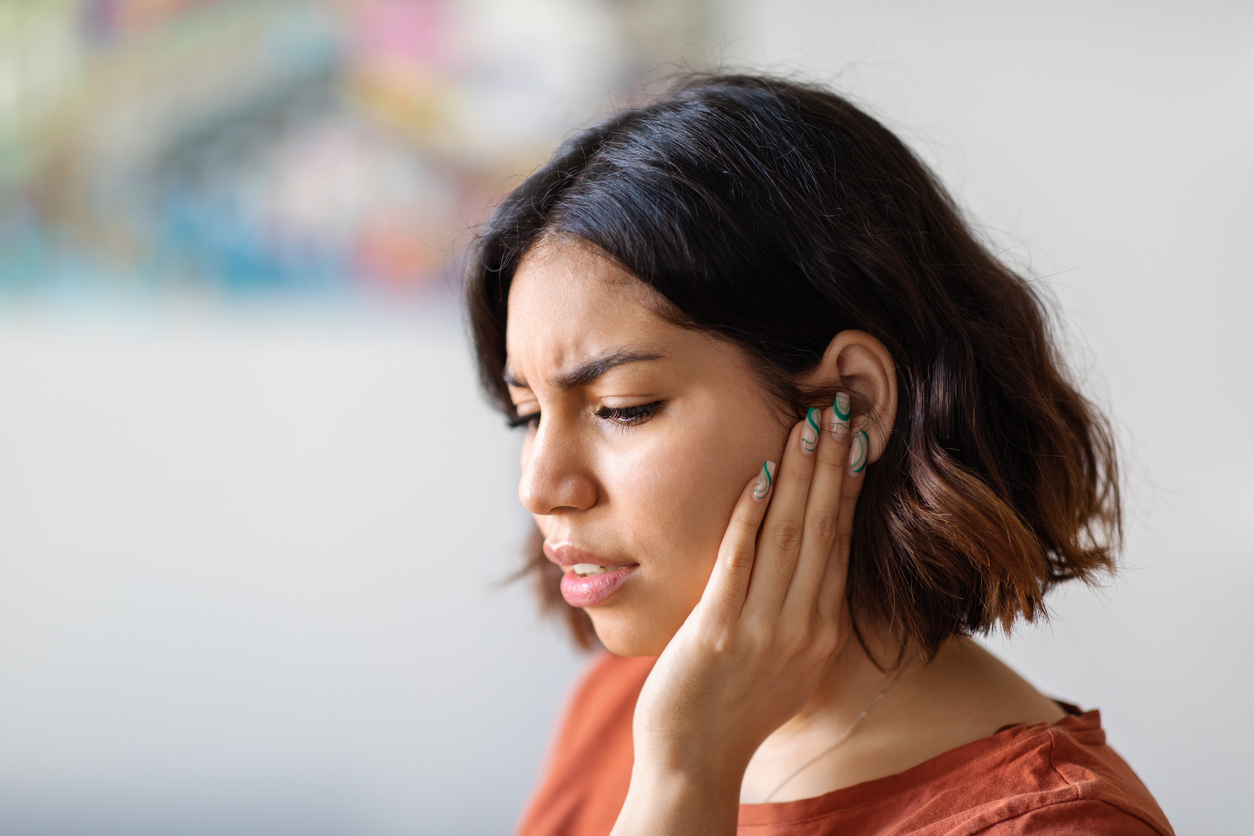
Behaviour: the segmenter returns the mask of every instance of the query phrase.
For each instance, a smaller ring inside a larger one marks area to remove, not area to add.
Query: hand
[[[792,429],[772,486],[755,494],[755,483],[746,487],[735,507],[703,597],[661,655],[642,689],[634,714],[635,764],[630,792],[613,833],[734,832],[740,784],[746,765],[763,740],[801,709],[814,692],[831,659],[849,638],[845,593],[850,535],[864,469],[850,467],[851,440],[860,464],[866,464],[867,434],[852,429],[829,408],[822,413],[817,441],[805,420]]]

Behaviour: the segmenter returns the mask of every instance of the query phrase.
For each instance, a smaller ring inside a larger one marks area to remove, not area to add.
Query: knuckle
[[[836,540],[839,518],[839,514],[834,511],[825,509],[814,513],[808,523],[809,528],[821,543],[830,543]]]
[[[807,629],[792,629],[783,634],[780,638],[781,651],[788,658],[802,657],[812,646],[812,639],[811,632]]]
[[[840,601],[833,595],[821,595],[817,603],[817,616],[822,624],[826,625],[834,634],[836,630],[835,623],[836,617],[839,611]]]
[[[745,652],[752,655],[764,655],[769,651],[772,645],[774,632],[770,624],[763,624],[759,619],[747,619],[742,622],[736,642],[738,647]]]
[[[774,625],[766,624],[755,625],[750,634],[751,645],[759,655],[774,656],[777,645],[777,631]]]
[[[751,511],[745,508],[735,510],[728,527],[738,530],[743,534],[751,534],[757,531],[759,523],[759,518]]]
[[[732,631],[724,629],[712,630],[708,639],[709,649],[715,654],[720,655],[724,655],[732,653],[736,650],[736,637]]]
[[[801,466],[801,461],[788,469],[783,475],[791,481],[803,486],[808,485],[812,477],[812,469],[807,467]]]
[[[840,468],[842,472],[848,455],[848,442],[847,437],[829,438],[830,443],[819,445],[818,458],[823,465]]]
[[[780,549],[786,551],[793,551],[799,548],[802,535],[802,526],[796,521],[788,520],[780,523],[773,534],[773,542]]]
[[[732,548],[745,548],[747,544],[751,543],[757,538],[757,527],[748,523],[740,522],[734,522],[729,527],[725,538],[736,544],[728,547]]]
[[[819,622],[813,629],[814,638],[812,643],[814,651],[822,658],[828,658],[836,649],[839,641],[836,632],[833,626],[824,622]]]
[[[755,553],[752,548],[737,546],[733,546],[724,549],[723,559],[728,569],[734,572],[739,572],[748,571],[753,565]]]

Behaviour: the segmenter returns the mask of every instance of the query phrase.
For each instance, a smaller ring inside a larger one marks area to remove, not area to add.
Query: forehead
[[[547,242],[536,246],[525,256],[516,271],[509,293],[506,338],[508,372],[528,380],[533,373],[545,373],[607,352],[627,348],[664,352],[697,335],[666,320],[658,312],[660,296],[594,246],[578,242]]]

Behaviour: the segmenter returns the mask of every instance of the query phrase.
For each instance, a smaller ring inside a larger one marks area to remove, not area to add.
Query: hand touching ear
[[[644,685],[635,710],[633,728],[635,759],[629,792],[612,834],[703,833],[732,835],[736,830],[740,788],[747,764],[764,739],[803,707],[816,690],[832,659],[850,638],[845,588],[854,511],[872,446],[862,419],[853,417],[850,398],[842,392],[827,410],[812,409],[791,431],[778,464],[765,462],[756,480],[743,489],[722,542],[714,569],[701,600],[663,652]]]
[[[878,461],[883,452],[895,422],[898,400],[896,367],[891,355],[882,342],[867,332],[850,329],[840,332],[830,343],[818,365],[803,381],[805,385],[815,388],[838,386],[855,394],[855,407],[862,406],[863,424],[868,434],[869,445],[867,463]]]

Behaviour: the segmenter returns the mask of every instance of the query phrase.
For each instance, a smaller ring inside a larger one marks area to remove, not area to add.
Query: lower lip
[[[629,566],[602,573],[582,577],[571,571],[564,574],[561,581],[561,593],[568,604],[575,607],[593,607],[602,605],[614,594],[636,567]]]

